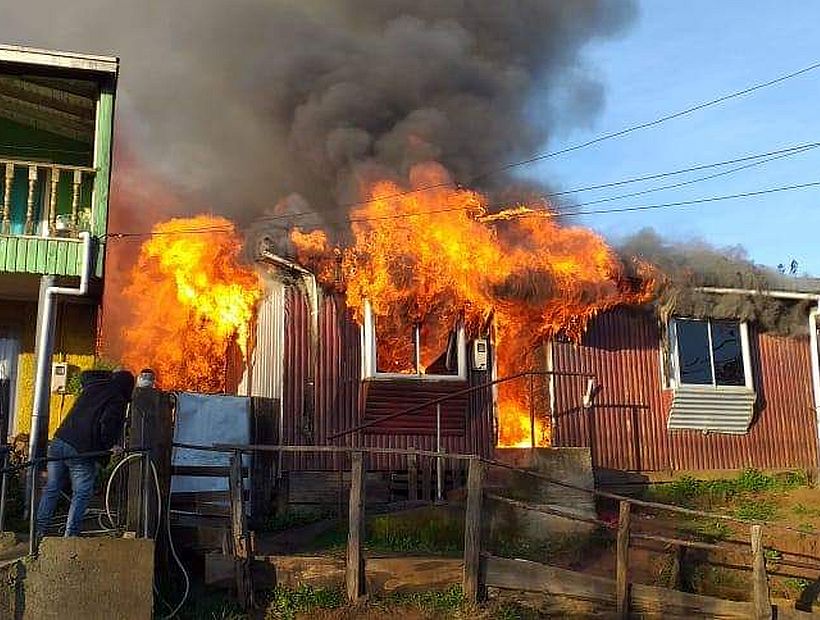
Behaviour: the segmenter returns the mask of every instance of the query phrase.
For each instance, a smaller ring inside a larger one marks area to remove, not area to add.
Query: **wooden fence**
[[[328,452],[349,453],[351,463],[351,480],[348,502],[348,528],[345,582],[348,600],[355,602],[366,593],[366,564],[364,554],[365,480],[366,472],[364,454],[378,452],[404,455],[411,459],[421,457],[466,460],[468,467],[464,537],[462,589],[466,599],[475,603],[482,599],[487,587],[539,592],[591,601],[614,607],[619,618],[627,618],[632,613],[659,613],[669,617],[705,617],[771,619],[816,617],[812,614],[772,606],[763,542],[763,526],[800,531],[786,526],[743,521],[734,517],[641,500],[593,489],[587,489],[552,479],[545,475],[475,456],[386,448],[347,448],[327,446],[230,446],[202,448],[232,452],[230,484],[232,541],[237,589],[242,605],[253,606],[252,562],[254,555],[252,534],[248,529],[245,512],[241,457],[243,452]],[[536,562],[497,557],[484,551],[484,501],[488,499],[524,509],[600,526],[612,527],[603,521],[490,493],[484,486],[487,467],[506,468],[546,483],[618,501],[619,509],[616,537],[616,574],[614,580],[580,573]],[[678,548],[675,558],[680,562],[685,549],[714,550],[717,544],[638,532],[633,529],[633,509],[637,507],[739,523],[750,528],[748,541],[752,576],[751,602],[732,601],[630,582],[630,546],[633,540],[653,541]],[[782,559],[777,563],[802,568],[820,568],[820,558],[817,565]]]

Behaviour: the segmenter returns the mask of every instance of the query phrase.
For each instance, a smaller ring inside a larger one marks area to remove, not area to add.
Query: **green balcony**
[[[99,243],[94,271],[101,278],[107,219],[114,94],[117,70],[117,59],[0,45],[0,273],[40,275],[78,276],[82,269],[82,244],[78,233],[88,230]]]

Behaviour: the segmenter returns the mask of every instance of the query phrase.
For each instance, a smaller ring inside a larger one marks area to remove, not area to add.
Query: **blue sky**
[[[820,61],[820,2],[782,1],[775,2],[643,0],[635,25],[619,38],[591,43],[584,53],[584,68],[606,86],[605,107],[590,125],[553,135],[545,150],[555,150],[693,105]],[[786,82],[661,125],[529,166],[523,174],[547,180],[555,189],[566,189],[718,161],[820,140],[820,69]],[[796,258],[802,271],[820,275],[820,187],[790,192],[651,212],[583,216],[580,221],[615,240],[646,226],[653,227],[664,236],[673,240],[702,239],[718,246],[743,245],[754,261],[773,266]],[[590,207],[599,208],[678,201],[816,181],[820,181],[820,148],[708,181]],[[715,170],[637,185],[572,195],[570,202],[586,201],[709,174]]]

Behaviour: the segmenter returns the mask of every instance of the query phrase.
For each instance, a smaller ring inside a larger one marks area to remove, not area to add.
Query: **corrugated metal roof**
[[[710,386],[705,388],[683,387],[674,390],[667,425],[669,430],[686,429],[737,434],[745,434],[748,430],[753,417],[756,396],[754,392],[744,387],[738,388],[714,388]]]

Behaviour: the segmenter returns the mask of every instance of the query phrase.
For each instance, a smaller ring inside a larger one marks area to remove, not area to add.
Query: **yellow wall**
[[[21,338],[21,352],[18,359],[16,391],[15,421],[12,434],[28,433],[30,429],[35,370],[35,356],[34,349],[37,307],[36,302],[19,302],[1,301],[0,306],[0,325],[17,330]],[[96,309],[94,305],[62,303],[58,305],[54,345],[54,362],[68,362],[73,372],[92,368],[95,359],[96,323]],[[49,427],[50,438],[74,402],[74,395],[51,395]]]

